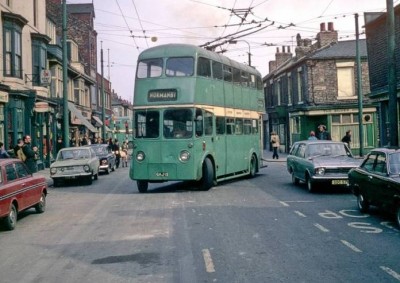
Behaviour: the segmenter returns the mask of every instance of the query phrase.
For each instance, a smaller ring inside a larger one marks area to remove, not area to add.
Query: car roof
[[[371,152],[376,152],[391,153],[400,152],[400,149],[397,147],[382,147],[380,148],[375,148],[370,151]]]
[[[10,164],[8,163],[23,162],[19,159],[15,158],[3,158],[1,159],[0,160],[0,166],[3,165]]]
[[[302,141],[298,141],[293,144],[297,144],[300,143],[311,144],[316,144],[331,143],[342,144],[344,143],[340,141],[324,140],[300,140]]]

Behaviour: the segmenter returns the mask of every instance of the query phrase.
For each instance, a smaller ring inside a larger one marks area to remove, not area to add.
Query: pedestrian
[[[347,145],[350,150],[351,136],[351,132],[352,134],[351,130],[347,130],[345,136],[344,135],[341,141],[347,144]]]
[[[4,143],[2,142],[0,142],[0,159],[6,158],[10,158],[9,154],[7,152],[4,147]]]
[[[22,139],[20,137],[18,140],[17,138],[17,143],[13,149],[14,150],[14,154],[16,157],[17,158],[21,159],[23,162],[22,158],[20,158],[19,152],[22,152],[22,147],[24,144]]]
[[[38,171],[37,166],[36,159],[37,161],[37,154],[38,148],[35,146],[32,147],[31,144],[31,137],[28,135],[27,135],[23,137],[24,146],[23,144],[22,150],[25,156],[26,156],[25,163],[31,173],[34,173]]]
[[[119,143],[117,139],[115,139],[113,144],[112,144],[112,148],[114,153],[116,157],[116,168],[119,168],[121,155],[120,152],[120,148]],[[112,142],[112,138],[111,141]]]
[[[309,135],[308,140],[317,140],[317,138],[315,136],[315,132],[313,131],[311,131]]]
[[[318,126],[318,131],[316,135],[317,139],[322,140],[331,140],[331,136],[329,132],[327,131],[326,130],[326,126],[321,124],[321,125]]]
[[[128,167],[128,161],[127,163],[128,153],[128,146],[126,142],[124,141],[121,146],[120,154],[121,154],[122,167]]]
[[[272,146],[273,150],[273,154],[272,158],[275,159],[279,159],[278,150],[280,146],[280,141],[279,137],[275,131],[271,132],[271,141],[270,139]]]

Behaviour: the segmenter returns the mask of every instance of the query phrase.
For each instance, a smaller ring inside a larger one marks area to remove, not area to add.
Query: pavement
[[[264,166],[268,166],[268,163],[273,162],[286,162],[287,154],[288,153],[279,153],[279,158],[277,159],[272,159],[272,151],[266,150],[264,150],[263,155],[263,160]],[[36,174],[35,172],[34,175],[40,175],[45,177],[47,181],[48,187],[53,186],[53,181],[50,177],[50,168],[44,168],[43,170],[39,170]]]

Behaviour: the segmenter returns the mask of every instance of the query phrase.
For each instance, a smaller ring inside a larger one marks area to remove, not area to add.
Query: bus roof
[[[164,45],[160,45],[147,49],[143,51],[139,54],[138,61],[145,59],[156,58],[160,58],[182,56],[192,56],[196,55],[205,57],[222,63],[248,72],[256,75],[261,76],[260,72],[254,68],[250,66],[240,63],[218,53],[207,50],[198,46],[187,44],[166,44]]]

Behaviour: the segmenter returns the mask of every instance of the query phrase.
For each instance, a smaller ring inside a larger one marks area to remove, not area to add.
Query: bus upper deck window
[[[137,72],[137,78],[143,78],[160,77],[162,73],[163,63],[162,59],[160,58],[154,58],[156,59],[151,59],[141,60],[138,65]]]
[[[193,76],[194,70],[194,61],[193,57],[171,57],[173,58],[168,58],[166,64],[166,75],[169,76]]]
[[[210,60],[206,58],[202,57],[200,57],[198,58],[197,69],[197,75],[200,76],[207,77],[211,77],[211,69]]]

